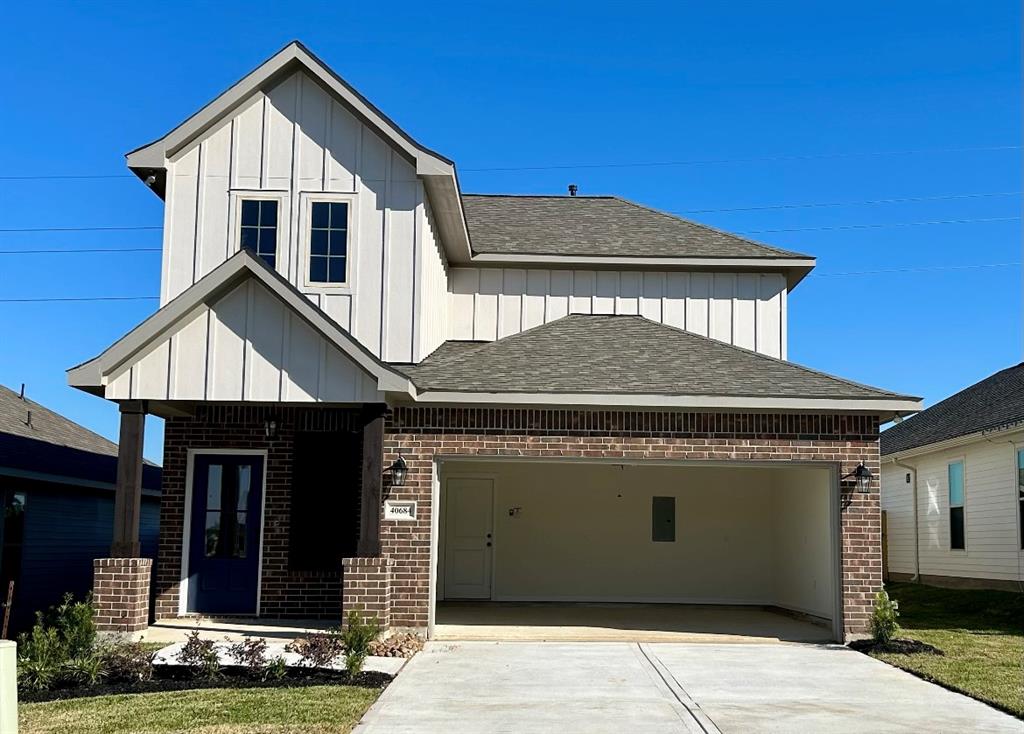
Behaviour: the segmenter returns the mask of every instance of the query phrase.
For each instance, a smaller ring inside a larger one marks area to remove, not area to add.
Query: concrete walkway
[[[1022,734],[1022,722],[971,699],[935,686],[843,647],[788,644],[538,643],[432,642],[414,658],[368,712],[355,731],[360,734],[520,732],[601,733],[691,732],[709,734],[717,732],[1002,732]]]

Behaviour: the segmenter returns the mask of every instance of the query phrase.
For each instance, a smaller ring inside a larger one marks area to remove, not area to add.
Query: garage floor
[[[1021,733],[1021,722],[981,703],[929,683],[859,653],[837,646],[786,644],[709,645],[703,644],[431,642],[406,665],[356,727],[355,734],[460,734],[536,732],[606,734],[664,734],[671,731],[691,734],[831,734],[947,732]]]
[[[719,643],[766,642],[827,642],[833,638],[829,628],[783,614],[754,607],[659,604],[596,604],[461,602],[442,602],[438,604],[433,639],[440,640],[606,642],[624,641],[641,642],[712,642]]]

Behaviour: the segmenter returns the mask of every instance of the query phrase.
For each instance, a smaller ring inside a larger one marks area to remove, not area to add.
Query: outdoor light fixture
[[[277,432],[277,422],[274,420],[267,420],[264,424],[266,438],[271,439],[275,439]]]
[[[873,476],[870,470],[862,462],[846,477],[853,477],[856,481],[857,491],[861,493],[868,493]]]
[[[393,486],[403,486],[407,477],[408,469],[407,465],[403,457],[399,455],[389,468],[391,476],[391,481]]]

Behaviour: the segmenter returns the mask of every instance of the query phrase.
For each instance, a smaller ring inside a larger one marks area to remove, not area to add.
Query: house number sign
[[[384,519],[396,521],[414,521],[416,518],[416,501],[400,501],[386,500],[384,507]]]

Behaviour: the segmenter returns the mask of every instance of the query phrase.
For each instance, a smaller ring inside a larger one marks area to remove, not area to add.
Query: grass
[[[878,659],[1001,708],[1024,719],[1024,594],[1009,592],[981,590],[953,590],[906,583],[890,583],[885,586],[891,597],[899,602],[901,632],[897,636],[915,639],[939,647],[946,655],[870,653]]]
[[[55,734],[69,732],[80,734],[120,734],[126,732],[137,734],[251,734],[342,734],[351,731],[381,691],[373,689],[343,686],[316,686],[301,688],[235,689],[214,689],[108,696],[22,705],[18,708],[21,734]]]

